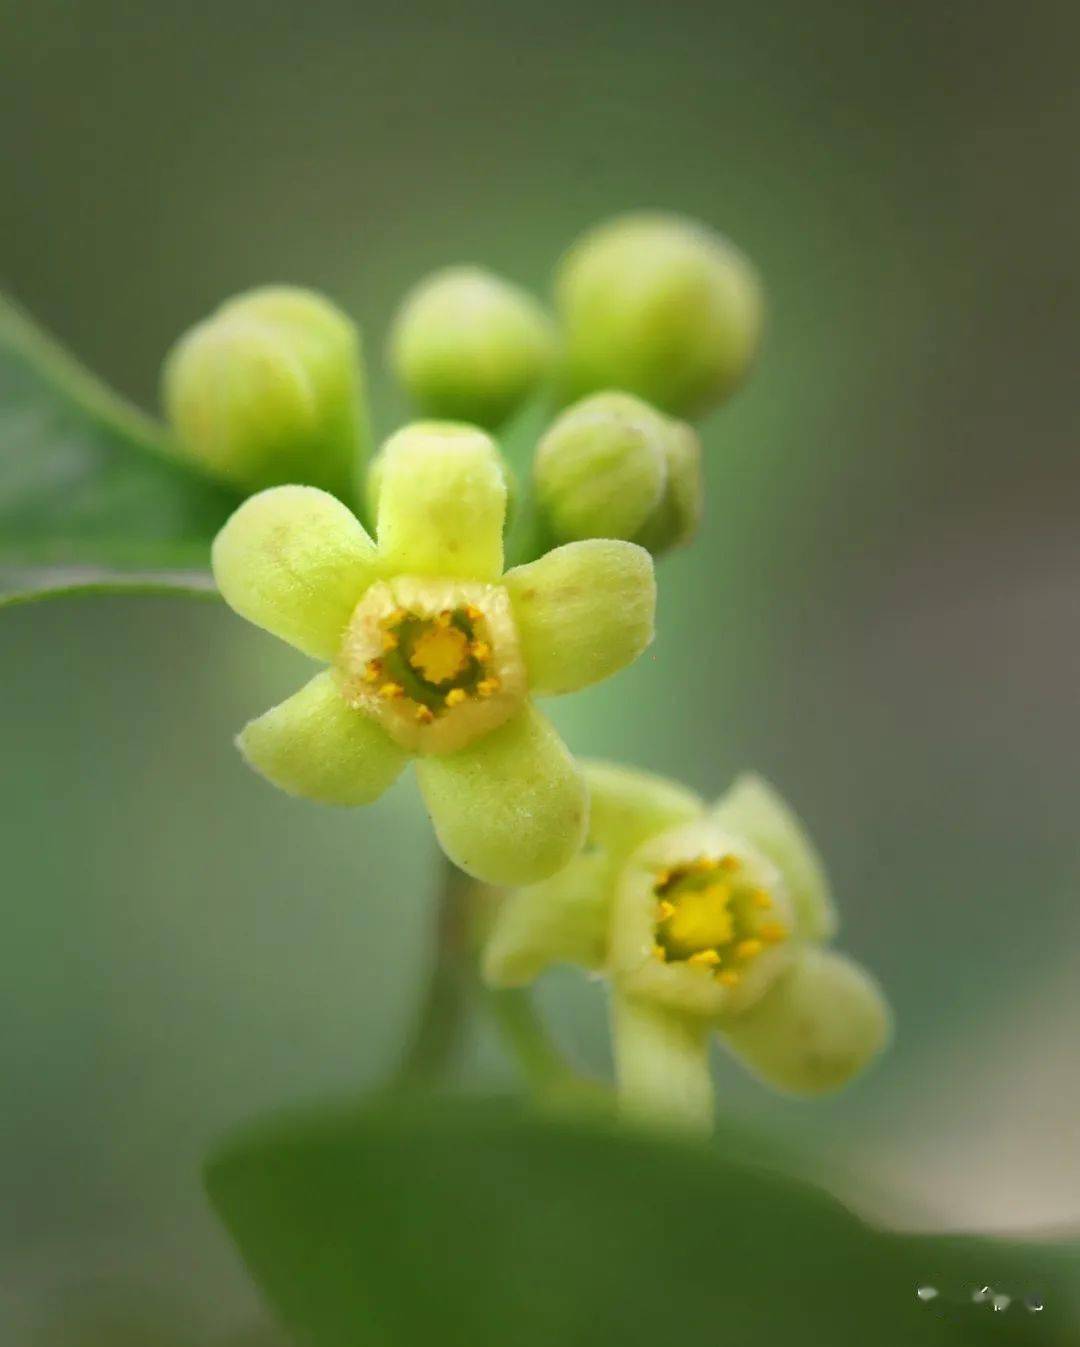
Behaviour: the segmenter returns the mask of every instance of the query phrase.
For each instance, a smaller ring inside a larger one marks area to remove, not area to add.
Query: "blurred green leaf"
[[[209,542],[237,503],[237,494],[172,456],[166,431],[106,387],[48,337],[9,300],[0,295],[0,604],[70,593],[121,590],[206,594],[214,591],[207,569]]]
[[[315,1114],[262,1127],[233,1142],[209,1164],[207,1179],[210,1196],[282,1321],[313,1347],[406,1347],[437,1342],[443,1347],[660,1346],[724,1341],[750,1347],[827,1343],[832,1347],[922,1347],[962,1343],[1062,1343],[1071,1314],[1063,1289],[1074,1259],[991,1242],[889,1236],[870,1229],[830,1196],[803,1180],[728,1154],[723,1135],[707,1146],[613,1128],[598,1121],[541,1118],[491,1104],[447,1101]],[[991,1277],[1014,1277],[1016,1291],[1037,1273],[1046,1309],[1034,1315],[1017,1303],[1006,1314],[970,1304],[970,1285]],[[932,1274],[960,1284],[967,1301],[921,1303],[915,1292]]]

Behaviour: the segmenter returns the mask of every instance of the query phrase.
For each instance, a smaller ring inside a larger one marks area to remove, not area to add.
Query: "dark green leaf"
[[[207,570],[209,542],[236,504],[238,496],[172,455],[165,430],[109,390],[51,340],[20,310],[0,295],[0,604],[80,591],[213,592]]]
[[[658,1347],[720,1343],[751,1347],[828,1344],[835,1347],[932,1347],[963,1343],[1073,1343],[1066,1286],[1076,1262],[1062,1251],[987,1242],[902,1238],[873,1231],[826,1193],[797,1178],[728,1154],[721,1139],[709,1146],[677,1142],[593,1122],[538,1118],[500,1106],[460,1101],[326,1113],[270,1125],[234,1142],[208,1166],[208,1191],[281,1319],[310,1347],[608,1347]],[[1036,1276],[1047,1308],[1035,1315],[1015,1303],[1005,1314],[970,1304],[970,1285],[990,1279],[1021,1294]],[[956,1285],[954,1301],[919,1302],[915,1289],[932,1276]]]

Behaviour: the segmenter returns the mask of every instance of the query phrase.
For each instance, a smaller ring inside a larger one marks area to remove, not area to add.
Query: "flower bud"
[[[597,536],[635,541],[657,554],[689,539],[696,526],[701,507],[700,450],[696,434],[688,426],[674,422],[640,399],[629,394],[609,391],[592,395],[561,413],[538,445],[533,470],[538,498],[554,537],[562,543]]]
[[[634,540],[657,556],[690,542],[696,533],[702,514],[704,491],[701,468],[701,443],[696,431],[685,422],[670,420],[664,443],[666,478],[663,496]]]
[[[318,486],[348,500],[355,493],[359,463],[366,448],[366,400],[359,335],[351,321],[325,298],[300,288],[266,287],[235,297],[182,336],[168,354],[163,369],[163,402],[181,451],[248,492],[277,484],[294,483]]]
[[[554,351],[552,325],[538,303],[528,293],[495,275],[473,266],[444,269],[427,278],[408,295],[397,317],[391,339],[392,363],[396,375],[426,416],[473,422],[490,430],[504,422],[534,390],[551,368]]]
[[[758,1002],[724,1029],[728,1046],[762,1079],[778,1089],[798,1094],[819,1094],[840,1088],[867,1065],[886,1045],[891,1033],[891,1015],[878,984],[858,965],[831,950],[811,946]]]
[[[562,260],[557,280],[557,304],[564,328],[566,388],[570,398],[605,387],[624,388],[677,415],[696,415],[727,398],[743,379],[758,348],[763,318],[763,300],[758,276],[749,261],[723,237],[704,227],[678,217],[659,214],[633,214],[602,225],[582,238]]]

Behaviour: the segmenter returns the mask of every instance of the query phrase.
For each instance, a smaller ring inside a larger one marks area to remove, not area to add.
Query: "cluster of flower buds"
[[[748,260],[717,234],[672,216],[632,215],[597,228],[567,252],[556,277],[554,317],[519,287],[475,267],[443,270],[416,287],[399,311],[390,340],[392,368],[424,418],[396,432],[368,463],[368,413],[358,334],[348,319],[322,297],[290,288],[261,289],[233,300],[180,339],[164,365],[163,396],[179,449],[252,494],[224,527],[212,550],[220,593],[239,614],[325,664],[299,692],[250,723],[237,739],[246,761],[280,789],[327,803],[358,806],[376,799],[412,759],[438,839],[453,863],[483,882],[511,887],[490,933],[484,965],[492,983],[522,983],[560,958],[607,972],[612,985],[617,1064],[624,1097],[632,1107],[700,1122],[711,1113],[706,1043],[713,1028],[760,1076],[782,1089],[809,1093],[843,1084],[886,1040],[889,1014],[869,977],[822,945],[835,924],[821,868],[795,819],[763,783],[744,779],[712,809],[678,786],[619,768],[578,765],[532,699],[593,685],[634,661],[652,640],[656,594],[652,559],[692,538],[702,514],[701,442],[689,421],[724,400],[747,375],[762,333],[762,291]],[[496,440],[528,405],[549,413],[532,451],[528,498],[545,542],[507,568],[503,538],[513,476]],[[373,538],[354,511],[366,500]]]

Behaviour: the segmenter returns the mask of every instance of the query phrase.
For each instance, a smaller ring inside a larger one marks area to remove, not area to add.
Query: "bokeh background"
[[[703,538],[663,566],[659,638],[649,655],[615,682],[550,707],[578,752],[631,760],[717,794],[746,765],[768,774],[803,813],[828,860],[845,917],[844,946],[879,972],[897,1008],[898,1041],[879,1069],[835,1100],[810,1104],[775,1099],[720,1061],[722,1107],[813,1153],[858,1206],[893,1222],[942,1228],[1036,1228],[1080,1222],[1080,845],[1077,824],[1080,528],[1076,417],[1078,10],[1070,3],[674,2],[412,3],[3,0],[0,36],[0,264],[4,285],[105,377],[153,408],[159,360],[173,337],[232,291],[270,280],[322,287],[362,321],[382,431],[406,415],[383,367],[383,338],[396,301],[419,274],[444,262],[479,261],[545,293],[559,252],[593,221],[632,206],[672,208],[719,226],[755,258],[769,287],[770,331],[756,378],[707,424],[709,515]],[[374,1085],[401,1049],[425,970],[434,868],[429,834],[411,782],[362,813],[293,803],[249,776],[229,742],[239,724],[295,687],[304,662],[214,604],[120,598],[35,605],[0,616],[0,786],[4,905],[0,963],[0,1324],[5,1342],[44,1341],[66,1307],[132,1297],[165,1305],[174,1331],[240,1332],[259,1318],[253,1290],[201,1197],[198,1166],[207,1143],[265,1109]],[[585,1064],[605,1068],[601,991],[557,973],[542,990],[561,1037]],[[467,1068],[478,1088],[513,1083],[497,1045],[477,1034]]]

